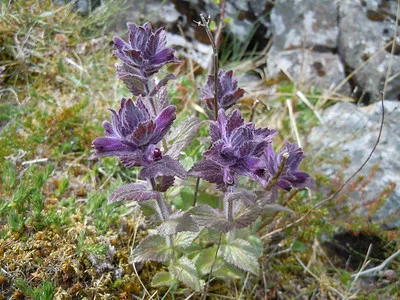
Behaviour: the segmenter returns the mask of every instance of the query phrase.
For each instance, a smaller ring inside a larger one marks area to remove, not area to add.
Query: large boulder
[[[381,117],[381,103],[378,102],[372,105],[364,107],[358,107],[350,103],[342,102],[327,109],[322,115],[323,125],[314,128],[308,138],[309,143],[313,149],[312,153],[317,153],[323,159],[323,163],[315,164],[316,171],[324,174],[334,181],[339,179],[339,174],[343,174],[345,179],[349,178],[362,164],[368,156],[377,140]],[[400,227],[400,153],[399,149],[400,141],[400,101],[385,101],[385,123],[380,142],[368,163],[359,174],[365,177],[366,182],[370,181],[365,187],[358,189],[353,188],[345,189],[349,206],[355,209],[357,213],[367,216],[373,212],[370,220],[389,227]],[[377,211],[372,210],[382,195],[384,201]],[[345,169],[342,162],[346,156],[351,161]],[[375,174],[368,179],[374,166],[378,168]],[[394,188],[393,192],[385,196],[385,189]]]
[[[392,40],[395,27],[397,1],[381,0],[355,1],[353,0],[341,0],[339,6],[339,52],[346,65],[355,70],[363,64],[366,65],[356,73],[355,78],[356,84],[360,86],[363,90],[371,94],[371,98],[375,98],[379,91],[383,90],[384,83],[388,66],[390,62],[392,70],[391,74],[399,74],[400,70],[400,31],[397,31],[397,43],[394,56],[391,56],[391,46],[384,48]],[[386,94],[388,99],[395,99],[400,100],[400,80],[398,76],[389,80]]]
[[[338,33],[337,12],[335,1],[327,0],[277,0],[271,14],[272,47],[267,56],[267,74],[269,78],[278,78],[280,74],[284,73],[296,82],[300,81],[307,87],[315,87],[321,90],[331,89],[340,83],[345,77],[345,73],[344,68],[338,55],[334,53],[337,46]],[[345,94],[350,93],[350,87],[347,83],[339,90]]]

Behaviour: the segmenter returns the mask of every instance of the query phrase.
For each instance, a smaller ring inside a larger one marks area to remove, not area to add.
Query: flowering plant
[[[145,181],[127,184],[114,191],[109,199],[109,203],[124,201],[135,201],[142,205],[149,203],[158,219],[155,223],[156,228],[136,246],[129,261],[136,263],[148,260],[167,263],[168,270],[156,274],[152,282],[155,286],[165,285],[176,286],[179,281],[199,292],[205,286],[205,296],[207,288],[204,279],[207,275],[225,278],[238,278],[243,270],[258,275],[259,271],[258,259],[262,252],[262,242],[249,229],[266,211],[285,209],[275,204],[278,188],[285,190],[310,187],[312,183],[312,178],[298,167],[305,155],[297,145],[287,142],[278,155],[274,152],[272,143],[277,131],[266,127],[258,128],[251,122],[246,122],[239,109],[230,110],[244,94],[244,90],[239,87],[232,71],[214,70],[214,75],[209,76],[205,87],[201,89],[201,101],[209,118],[209,133],[211,144],[201,160],[194,163],[188,173],[179,161],[180,154],[191,144],[203,122],[194,117],[183,122],[174,128],[173,124],[176,117],[176,107],[169,103],[165,85],[174,75],[168,74],[156,84],[155,77],[163,65],[178,62],[172,49],[166,47],[166,37],[163,28],[154,32],[148,22],[141,27],[129,22],[129,42],[114,37],[115,56],[121,60],[116,65],[117,74],[135,98],[122,100],[118,111],[111,109],[112,120],[103,122],[105,136],[96,138],[93,142],[94,153],[91,157],[117,156],[125,167],[140,167],[139,178]],[[165,199],[165,194],[174,184],[176,177],[187,181],[188,176],[197,178],[194,198],[196,198],[201,178],[216,186],[218,192],[223,194],[220,204],[216,207],[194,203],[190,209],[176,209]],[[250,191],[246,180],[259,187]],[[218,244],[214,237],[213,232],[217,232],[219,236]]]

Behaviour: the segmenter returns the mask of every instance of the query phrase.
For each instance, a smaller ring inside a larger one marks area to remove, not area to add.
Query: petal
[[[128,155],[136,151],[138,149],[137,148],[133,143],[129,144],[125,142],[115,138],[107,137],[100,137],[96,139],[92,142],[92,146],[95,148],[96,152],[95,151],[95,156],[113,156]]]
[[[151,143],[156,144],[163,138],[168,131],[172,125],[176,117],[175,110],[176,112],[176,107],[172,105],[170,105],[163,109],[162,111],[155,120],[156,128],[153,136],[151,140]]]
[[[156,124],[151,120],[150,120],[145,123],[140,123],[137,128],[133,132],[131,137],[133,142],[139,146],[143,146],[147,145],[152,142],[151,139],[155,130],[156,126]]]
[[[235,109],[227,121],[227,126],[226,124],[227,130],[227,134],[228,136],[236,129],[244,125],[244,119],[243,119],[239,110],[240,109]]]
[[[125,47],[129,47],[129,46],[124,40],[117,36],[114,36],[113,39],[114,44],[115,48],[116,48],[120,51],[122,51]]]
[[[104,121],[102,124],[103,127],[106,135],[109,136],[113,136],[113,137],[117,136],[115,132],[111,123],[107,121]]]

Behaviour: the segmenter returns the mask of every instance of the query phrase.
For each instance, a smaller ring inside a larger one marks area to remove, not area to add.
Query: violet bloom
[[[237,175],[243,175],[251,178],[256,179],[255,172],[260,164],[260,158],[267,146],[271,143],[276,131],[265,128],[255,129],[254,123],[245,123],[238,109],[235,109],[231,115],[227,117],[223,109],[219,109],[218,121],[210,121],[210,133],[213,143],[211,148],[203,154],[204,159],[194,165],[189,175],[202,178],[223,188],[236,184],[236,179]]]
[[[277,155],[271,146],[268,147],[261,158],[260,169],[256,172],[259,176],[258,182],[264,187],[268,186],[278,171],[280,166],[281,165],[285,155],[288,155],[284,166],[280,176],[276,179],[276,183],[272,186],[273,190],[277,187],[289,191],[292,187],[301,188],[310,187],[314,184],[312,178],[305,172],[298,169],[301,162],[306,156],[296,143],[291,143],[285,140],[285,145]]]
[[[154,32],[151,25],[148,22],[141,26],[138,26],[132,23],[128,23],[129,35],[129,41],[127,42],[118,37],[114,37],[113,39],[116,50],[113,51],[114,55],[119,58],[123,63],[116,63],[116,69],[118,77],[124,81],[130,91],[135,95],[146,95],[150,92],[147,86],[150,76],[158,72],[163,65],[170,63],[180,63],[174,56],[175,51],[171,48],[166,47],[166,32],[161,28]]]
[[[218,76],[218,108],[226,110],[234,105],[244,94],[244,89],[238,88],[237,81],[233,76],[233,71],[226,71],[220,70]],[[214,119],[214,93],[215,81],[213,75],[209,75],[206,86],[201,89],[201,101],[205,102],[207,113],[211,119]]]
[[[144,178],[164,176],[173,176],[186,177],[185,172],[178,162],[167,156],[163,156],[161,150],[157,146],[170,128],[176,116],[175,113],[176,107],[172,105],[165,107],[154,119],[140,96],[135,104],[131,99],[126,100],[124,97],[121,101],[121,107],[118,112],[110,109],[112,113],[112,122],[104,121],[103,124],[106,136],[97,138],[92,143],[96,153],[91,157],[106,156],[118,156],[123,164],[128,167],[137,166],[143,166],[141,173]],[[170,169],[164,170],[165,165],[170,165]],[[154,166],[160,166],[158,169]]]

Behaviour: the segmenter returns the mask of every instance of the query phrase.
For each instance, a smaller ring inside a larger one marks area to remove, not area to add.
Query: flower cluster
[[[203,154],[203,160],[195,164],[189,174],[207,180],[225,191],[227,186],[237,185],[237,175],[245,176],[259,183],[262,187],[272,191],[272,198],[276,198],[277,187],[289,191],[292,187],[303,188],[312,186],[313,182],[308,174],[297,169],[305,156],[300,148],[295,144],[287,142],[278,155],[273,151],[272,140],[277,131],[266,128],[255,129],[254,123],[245,123],[238,109],[234,110],[228,118],[224,111],[233,106],[245,91],[237,87],[237,81],[232,77],[232,72],[220,71],[218,79],[219,88],[218,99],[219,110],[217,121],[210,121],[210,134],[212,141],[211,148]],[[215,85],[213,76],[209,76],[206,86],[201,90],[207,113],[212,117],[213,101],[213,94]]]
[[[116,64],[117,73],[134,96],[138,96],[135,103],[132,99],[123,98],[118,112],[112,109],[112,122],[104,121],[103,125],[106,136],[97,138],[92,142],[95,152],[91,157],[110,156],[117,156],[126,167],[134,167],[139,166],[143,167],[139,177],[144,178],[169,177],[163,181],[171,183],[174,176],[186,178],[186,172],[177,160],[162,154],[162,149],[158,145],[170,129],[176,117],[176,107],[168,103],[167,94],[164,86],[168,79],[173,78],[172,74],[168,74],[158,85],[150,89],[153,83],[150,77],[158,72],[164,64],[180,62],[174,57],[174,50],[166,47],[166,36],[163,28],[153,32],[151,25],[146,22],[142,27],[128,22],[129,38],[128,43],[118,37],[114,37],[114,44],[116,49],[113,53],[122,61]]]
[[[126,100],[124,97],[121,101],[121,107],[118,112],[110,108],[112,115],[112,122],[104,121],[103,126],[106,136],[97,138],[92,142],[95,149],[95,156],[118,156],[126,166],[134,166],[147,165],[154,161],[160,160],[162,157],[161,151],[156,146],[161,140],[170,128],[175,118],[175,106],[171,105],[167,107],[153,120],[147,108],[143,103],[140,96],[135,105],[131,99]]]
[[[132,23],[128,23],[129,35],[129,41],[127,42],[117,36],[113,38],[115,48],[114,55],[119,58],[122,62],[116,64],[118,78],[122,79],[130,91],[135,95],[146,95],[150,93],[149,85],[151,84],[149,78],[158,72],[162,66],[171,63],[179,63],[174,54],[174,50],[166,47],[166,36],[165,31],[161,28],[154,32],[150,24],[146,23],[142,26],[138,26]]]
[[[210,133],[212,141],[212,145],[210,149],[203,154],[204,158],[203,160],[195,164],[190,173],[190,175],[202,178],[214,183],[223,188],[227,186],[236,184],[236,179],[237,175],[243,175],[251,178],[256,179],[256,172],[259,168],[260,163],[260,158],[265,150],[271,143],[276,131],[265,128],[255,129],[254,123],[246,123],[237,108],[228,118],[224,110],[220,108],[217,121],[210,121]]]
[[[237,81],[233,76],[233,71],[225,71],[221,70],[218,74],[218,107],[226,110],[233,106],[244,94],[244,89],[238,88]],[[214,102],[215,84],[215,80],[214,75],[209,75],[207,82],[205,87],[201,89],[201,102],[203,102],[206,110],[207,115],[212,119],[214,118]]]

